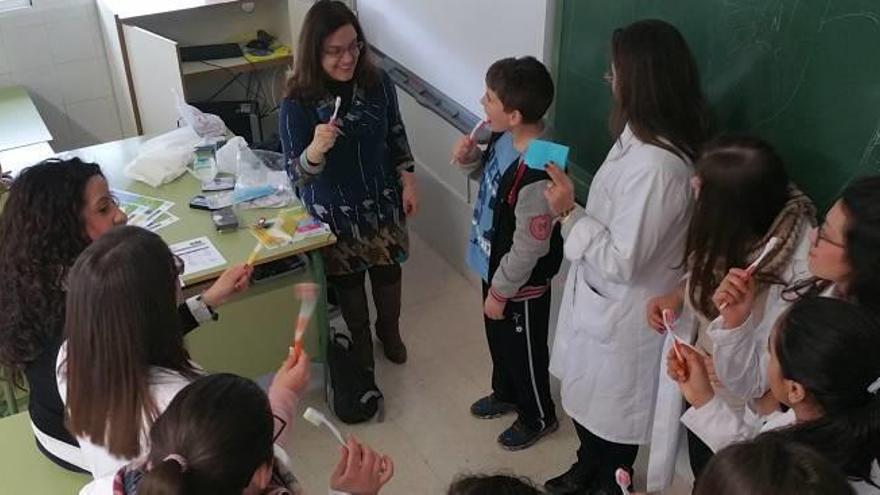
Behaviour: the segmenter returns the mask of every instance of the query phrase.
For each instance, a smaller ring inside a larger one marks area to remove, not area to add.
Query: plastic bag
[[[187,126],[166,133],[149,140],[142,145],[136,158],[125,167],[125,174],[130,178],[141,181],[155,187],[173,181],[186,171],[186,167],[192,160],[194,146],[200,142],[200,137],[194,132],[192,128]]]
[[[227,132],[225,124],[219,116],[202,112],[202,111],[195,107],[186,103],[182,97],[174,91],[179,115],[182,120],[195,131],[198,136],[203,138],[220,137],[225,136]]]
[[[215,154],[216,164],[218,172],[230,174],[236,174],[238,165],[238,154],[241,149],[246,149],[248,146],[244,138],[236,136],[225,143]]]
[[[283,155],[279,153],[261,150],[254,150],[244,147],[237,150],[236,159],[236,177],[235,193],[241,195],[261,187],[270,186],[276,191],[272,194],[238,204],[240,208],[278,208],[287,206],[296,200],[288,177],[283,168]],[[277,170],[280,165],[281,170]]]

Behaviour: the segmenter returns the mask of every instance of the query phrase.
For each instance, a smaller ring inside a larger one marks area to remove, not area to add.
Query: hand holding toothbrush
[[[253,274],[253,270],[252,265],[244,264],[235,265],[224,271],[216,281],[206,290],[202,294],[202,301],[211,308],[215,309],[221,306],[237,295],[243,293],[249,288],[251,275]]]
[[[298,356],[291,347],[287,356],[279,369],[276,373],[269,388],[281,387],[280,388],[291,391],[300,396],[309,384],[310,376],[309,355],[303,351]]]
[[[451,164],[458,164],[460,165],[473,163],[481,158],[481,151],[477,145],[476,134],[482,127],[488,124],[487,120],[483,119],[477,123],[469,134],[460,138],[456,143],[453,149]]]
[[[306,149],[306,157],[310,163],[320,163],[324,161],[324,156],[335,144],[337,138],[341,133],[336,122],[339,109],[341,105],[341,97],[336,97],[334,112],[328,122],[316,125],[312,141]]]
[[[394,475],[394,463],[389,456],[379,454],[368,446],[360,443],[352,436],[341,449],[341,456],[339,462],[331,475],[330,486],[333,490],[349,493],[353,495],[373,495],[378,494],[380,490]]]
[[[647,319],[650,326],[660,334],[664,334],[666,330],[663,320],[663,315],[664,311],[670,312],[667,316],[671,321],[675,321],[683,305],[683,286],[679,286],[667,294],[649,299],[647,306]]]
[[[727,329],[736,328],[742,325],[751,313],[754,305],[757,287],[756,282],[749,271],[733,267],[719,285],[712,298],[713,302],[719,310],[723,328]]]
[[[701,407],[710,401],[714,396],[714,390],[710,381],[710,377],[702,356],[692,348],[687,346],[679,346],[677,352],[671,348],[667,356],[667,374],[672,380],[676,381],[683,395],[689,404],[697,408]],[[678,358],[680,353],[682,359]]]
[[[330,485],[333,490],[359,495],[376,494],[382,486],[390,480],[394,473],[394,464],[390,457],[380,455],[367,446],[360,443],[352,436],[346,442],[339,430],[323,413],[309,406],[302,417],[316,427],[325,426],[342,447],[340,460],[336,468],[331,476]]]
[[[745,269],[732,268],[716,290],[712,298],[723,319],[723,328],[729,329],[741,326],[751,313],[755,298],[756,284],[752,276],[760,266],[762,262],[780,244],[780,239],[776,237],[771,237],[756,260]]]

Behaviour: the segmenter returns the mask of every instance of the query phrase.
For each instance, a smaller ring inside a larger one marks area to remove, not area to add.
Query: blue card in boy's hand
[[[548,141],[534,139],[530,142],[524,157],[525,164],[530,168],[543,171],[548,163],[553,162],[560,168],[564,170],[567,165],[567,160],[569,152],[569,147]]]

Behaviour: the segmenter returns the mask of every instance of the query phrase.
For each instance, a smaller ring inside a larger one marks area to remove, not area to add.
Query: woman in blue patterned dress
[[[401,118],[394,86],[389,77],[370,61],[363,32],[354,14],[340,1],[321,1],[312,6],[304,21],[295,65],[280,112],[280,134],[288,171],[304,203],[312,214],[329,225],[338,238],[337,244],[325,250],[328,281],[336,292],[343,317],[352,336],[354,352],[363,367],[373,369],[372,336],[364,277],[369,273],[373,298],[377,312],[376,333],[389,360],[398,364],[406,361],[407,353],[399,332],[401,293],[401,264],[409,256],[406,217],[414,214],[418,203],[413,172],[413,159]],[[336,98],[341,99],[341,108],[334,114]]]

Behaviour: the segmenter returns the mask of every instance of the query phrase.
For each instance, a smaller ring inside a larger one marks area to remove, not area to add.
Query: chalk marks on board
[[[857,170],[859,173],[870,169],[875,172],[880,170],[880,118],[878,121],[861,155]]]
[[[833,0],[827,0],[824,12],[822,18],[819,23],[818,32],[822,32],[827,24],[838,21],[855,19],[860,20],[866,20],[872,22],[876,27],[880,28],[880,12],[869,10],[846,11],[832,14]]]
[[[721,74],[730,75],[732,67],[739,67],[741,74],[739,78],[731,80],[732,84],[764,87],[761,104],[754,107],[758,113],[752,125],[756,128],[760,128],[777,119],[791,107],[805,82],[811,63],[816,33],[810,29],[804,30],[804,16],[819,16],[815,9],[804,8],[801,0],[723,0],[719,20],[726,28],[718,31],[734,33],[731,37],[717,39],[716,59],[729,61],[717,67]]]

